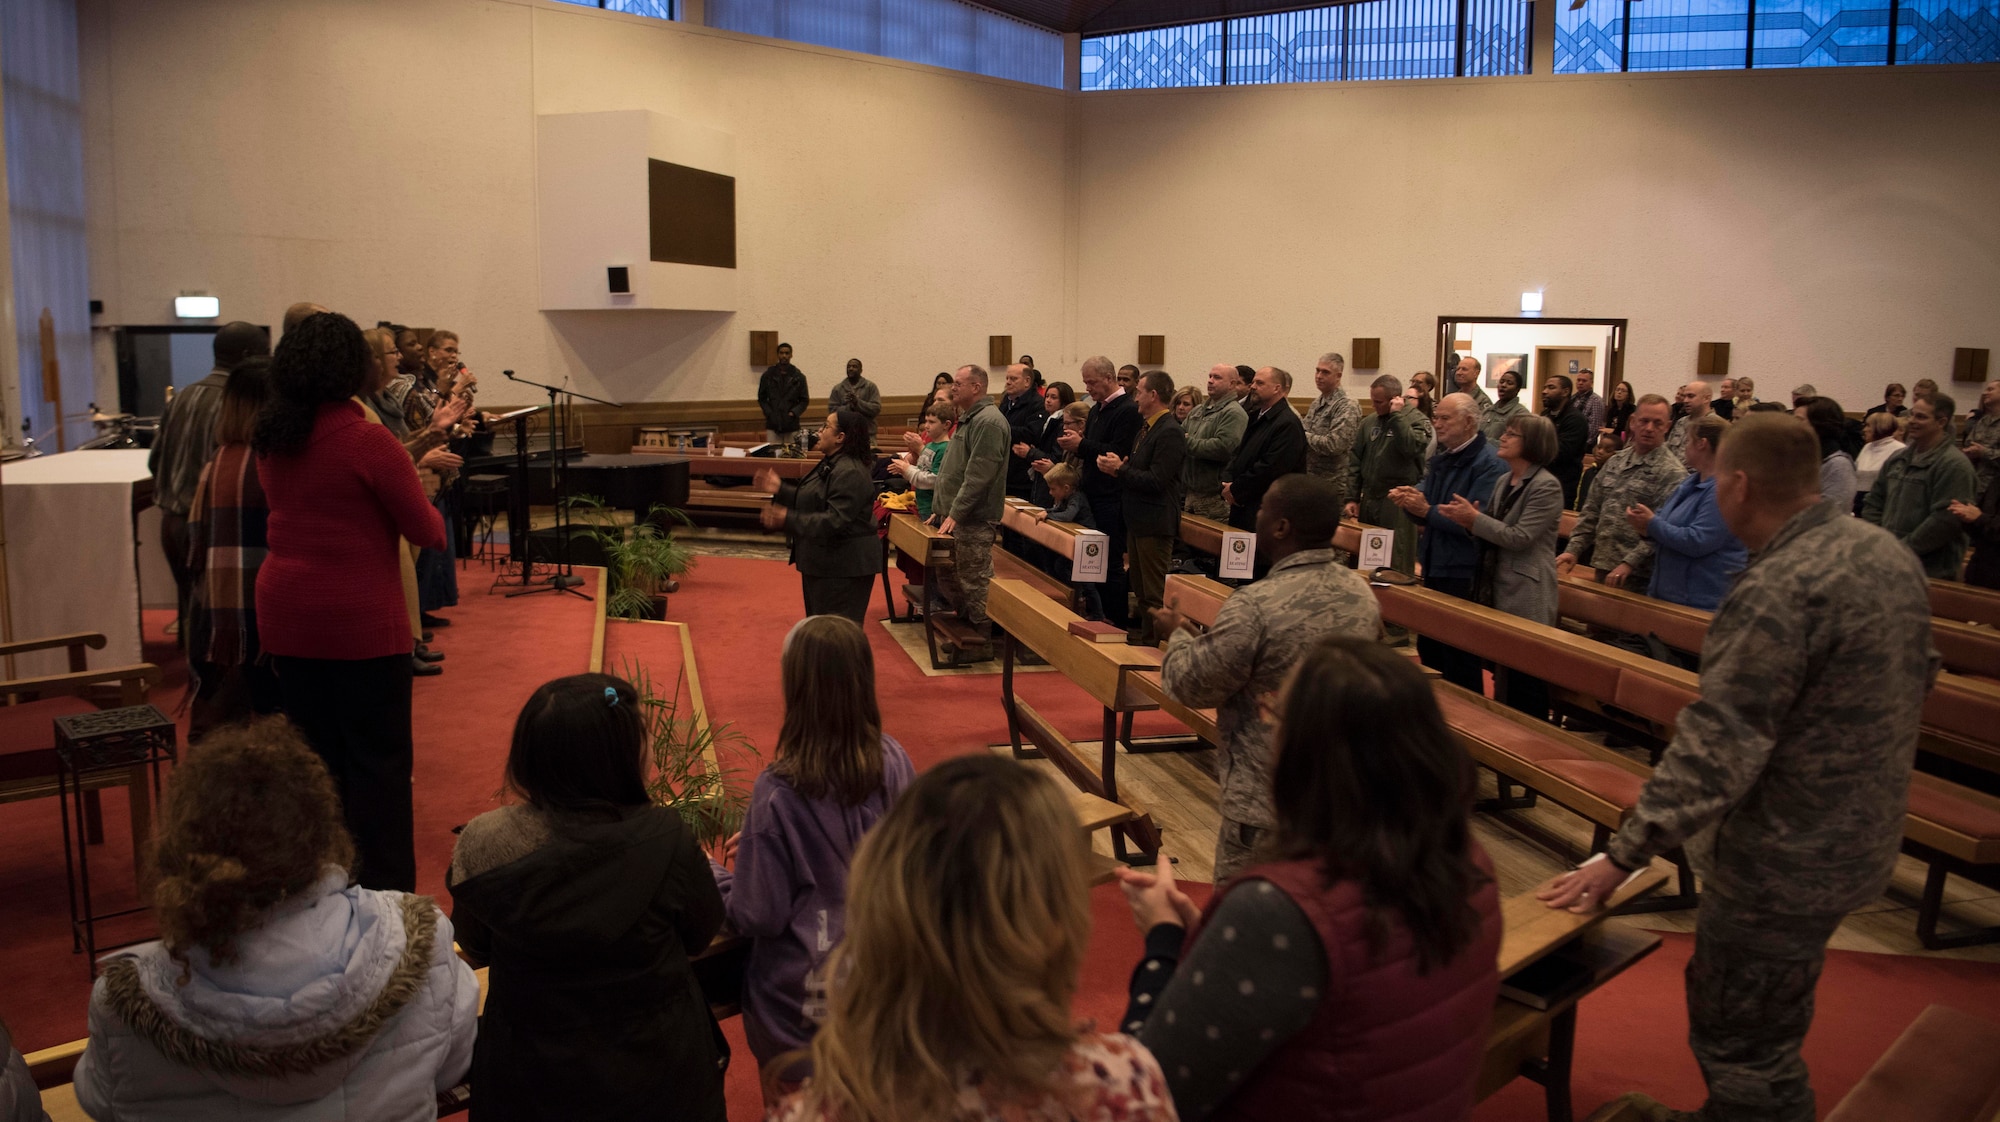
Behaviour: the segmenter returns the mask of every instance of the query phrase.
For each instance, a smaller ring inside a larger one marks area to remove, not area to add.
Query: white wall
[[[458,330],[488,402],[532,400],[497,377],[502,367],[628,401],[752,397],[748,331],[780,330],[821,394],[856,355],[886,392],[921,393],[939,368],[984,358],[989,334],[1012,334],[1019,349],[1053,351],[1062,325],[1064,94],[1060,91],[537,0],[174,0],[82,0],[94,284],[107,305],[103,323],[160,322],[165,298],[188,287],[220,294],[225,316],[274,323],[292,300],[313,299],[369,324],[381,318]],[[536,114],[648,108],[738,137],[739,312],[538,312],[534,195]]]
[[[1756,375],[1761,390],[1808,380],[1857,409],[1879,399],[1881,382],[1930,376],[1948,383],[1953,346],[2000,347],[2000,149],[1979,139],[2000,130],[2000,80],[1989,66],[1358,83],[1094,94],[1079,97],[1081,162],[1079,347],[1127,356],[1138,333],[1166,333],[1168,369],[1180,375],[1222,360],[1308,369],[1318,352],[1346,349],[1354,336],[1381,337],[1383,370],[1401,375],[1432,366],[1437,315],[1516,315],[1520,291],[1546,288],[1546,315],[1631,319],[1626,375],[1647,392],[1693,379],[1698,341],[1730,341],[1732,372]]]

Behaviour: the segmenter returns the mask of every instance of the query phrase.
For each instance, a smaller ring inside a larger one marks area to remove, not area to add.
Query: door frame
[[[1437,318],[1434,363],[1441,391],[1449,384],[1450,373],[1443,368],[1445,357],[1453,351],[1459,325],[1484,323],[1499,324],[1517,324],[1598,325],[1609,329],[1609,350],[1603,364],[1606,368],[1600,392],[1609,400],[1614,386],[1623,379],[1628,320],[1624,318],[1480,315],[1441,315]]]

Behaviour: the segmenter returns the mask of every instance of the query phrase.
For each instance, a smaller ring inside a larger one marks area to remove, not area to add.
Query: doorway
[[[1540,411],[1539,387],[1554,374],[1570,377],[1574,391],[1574,381],[1582,371],[1597,371],[1599,347],[1536,346],[1533,363],[1534,381],[1531,385],[1535,392],[1534,407],[1536,412]]]
[[[1467,354],[1481,362],[1481,387],[1496,394],[1498,374],[1511,368],[1523,374],[1522,399],[1531,409],[1540,412],[1540,386],[1551,373],[1574,377],[1586,369],[1595,372],[1594,389],[1608,398],[1613,386],[1622,379],[1627,320],[1609,318],[1494,316],[1439,316],[1435,357],[1442,390],[1450,389],[1450,367]]]

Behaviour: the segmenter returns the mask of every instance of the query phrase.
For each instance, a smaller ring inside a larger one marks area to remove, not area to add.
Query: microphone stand
[[[502,370],[503,376],[512,382],[545,390],[549,398],[552,489],[554,503],[556,538],[561,554],[561,561],[545,586],[519,589],[506,594],[510,598],[550,591],[564,592],[588,600],[594,599],[579,588],[585,581],[574,574],[570,554],[570,517],[566,502],[567,434],[570,407],[577,398],[617,408],[624,408],[620,404],[557,386],[517,377],[512,370]],[[523,584],[528,583],[532,565],[531,547],[524,551]]]

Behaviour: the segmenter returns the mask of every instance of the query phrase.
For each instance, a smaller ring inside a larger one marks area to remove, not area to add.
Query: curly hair
[[[190,950],[200,948],[217,964],[235,960],[237,936],[259,924],[273,907],[309,889],[332,866],[352,871],[355,857],[331,776],[297,730],[281,716],[213,731],[183,756],[163,801],[153,863],[157,877],[153,900],[164,944],[175,959],[184,963]]]
[[[287,455],[301,452],[310,439],[321,406],[352,398],[364,387],[375,360],[357,324],[339,313],[323,312],[314,314],[284,334],[272,358],[270,384],[271,397],[258,418],[251,445],[260,455]]]

